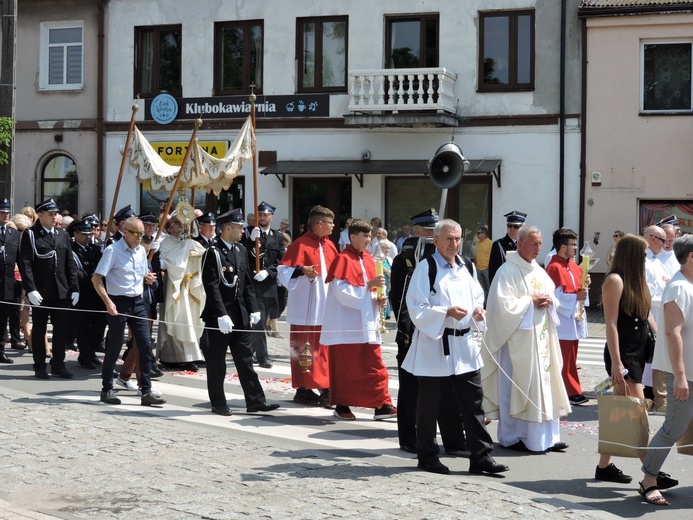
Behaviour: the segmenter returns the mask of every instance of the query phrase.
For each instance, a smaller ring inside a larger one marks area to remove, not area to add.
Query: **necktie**
[[[5,226],[0,226],[0,238],[4,239],[5,235]]]

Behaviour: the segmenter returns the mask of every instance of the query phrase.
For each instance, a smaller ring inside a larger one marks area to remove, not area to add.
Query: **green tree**
[[[0,117],[0,165],[7,164],[9,156],[5,149],[9,149],[11,144],[12,131],[15,121],[8,117]]]

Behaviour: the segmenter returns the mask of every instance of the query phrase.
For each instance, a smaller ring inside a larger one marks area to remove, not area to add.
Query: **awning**
[[[428,175],[428,161],[405,160],[384,161],[380,160],[372,161],[279,161],[273,165],[263,169],[260,173],[264,175],[275,175],[284,188],[287,175],[354,175],[363,188],[363,175]],[[469,160],[471,166],[465,175],[474,174],[494,175],[498,186],[501,187],[501,159],[483,159],[481,160]]]

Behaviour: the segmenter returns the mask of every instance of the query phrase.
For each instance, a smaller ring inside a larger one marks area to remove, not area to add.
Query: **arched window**
[[[40,202],[52,197],[62,212],[66,208],[72,214],[78,214],[78,176],[76,163],[69,156],[61,154],[57,154],[48,158],[43,167],[41,186],[41,198]]]

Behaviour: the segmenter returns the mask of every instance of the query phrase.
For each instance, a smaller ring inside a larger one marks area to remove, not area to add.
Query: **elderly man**
[[[468,448],[471,452],[470,473],[499,473],[509,470],[507,466],[496,462],[491,456],[493,441],[484,424],[483,396],[480,374],[482,364],[478,345],[471,332],[473,321],[480,321],[484,319],[483,291],[475,276],[474,270],[470,273],[464,259],[458,255],[461,244],[461,229],[458,223],[448,218],[438,222],[434,229],[435,253],[417,266],[413,274],[406,297],[407,308],[412,321],[416,327],[411,347],[401,367],[418,377],[419,387],[417,407],[418,467],[429,472],[447,474],[450,470],[439,461],[436,443],[436,424],[443,385],[451,382],[459,402],[461,416],[464,423]]]
[[[46,369],[45,348],[47,324],[49,317],[53,326],[51,369],[52,374],[71,379],[74,375],[65,368],[65,350],[69,327],[68,309],[71,304],[76,305],[79,300],[77,268],[73,257],[68,232],[56,228],[59,207],[50,199],[36,206],[38,221],[23,233],[20,244],[20,259],[19,264],[24,287],[32,306],[33,326],[31,336],[35,376],[40,379],[49,379]]]
[[[506,262],[501,266],[493,280],[489,291],[486,342],[488,349],[482,349],[482,355],[486,358],[491,355],[494,359],[485,359],[482,374],[485,398],[484,407],[489,418],[498,418],[498,441],[502,446],[521,451],[543,452],[564,450],[569,446],[560,440],[559,417],[572,411],[561,375],[562,359],[556,326],[558,319],[555,309],[557,302],[554,296],[555,284],[536,261],[542,245],[541,231],[533,226],[522,226],[518,233],[517,251],[508,253]]]
[[[671,277],[664,264],[659,258],[667,242],[667,235],[661,227],[654,225],[646,228],[643,233],[644,237],[648,244],[646,255],[645,272],[647,285],[650,293],[652,315],[656,317],[661,308],[662,295],[665,287]],[[666,403],[667,391],[663,373],[659,372],[653,372],[651,361],[645,364],[642,382],[644,386],[651,388],[653,404],[651,410],[662,413],[666,412]]]
[[[161,405],[167,403],[164,399],[153,394],[151,382],[151,344],[147,308],[143,295],[145,278],[154,279],[155,275],[148,270],[147,256],[145,250],[141,245],[144,229],[142,221],[133,216],[125,220],[122,229],[125,233],[121,239],[106,247],[92,278],[94,287],[106,306],[109,331],[107,338],[107,346],[102,368],[102,389],[99,401],[109,404],[120,404],[121,400],[113,389],[113,373],[123,342],[124,329],[126,323],[136,341],[138,348],[141,377],[140,383],[142,395],[141,402],[143,406]]]
[[[375,229],[375,234],[378,243],[377,246],[372,254],[376,259],[380,259],[386,256],[388,257],[391,264],[397,254],[398,254],[398,249],[396,245],[388,239],[388,233],[386,229],[382,227]],[[387,254],[384,253],[386,245],[389,247]]]

